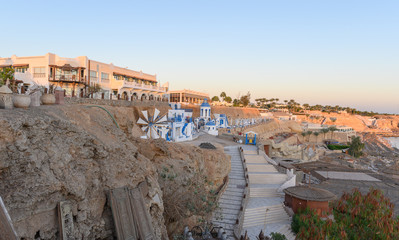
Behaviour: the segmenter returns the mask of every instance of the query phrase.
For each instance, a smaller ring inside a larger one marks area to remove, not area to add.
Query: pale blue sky
[[[364,110],[399,113],[399,1],[321,1],[289,0],[273,1],[82,1],[14,1],[2,2],[2,29],[0,35],[0,57],[7,57],[14,54],[18,56],[41,55],[50,52],[66,57],[87,56],[93,59],[157,75],[160,83],[169,82],[172,89],[189,89],[208,92],[211,96],[225,91],[234,98],[250,90],[253,99],[260,97],[287,99],[294,99],[301,103],[349,106]]]

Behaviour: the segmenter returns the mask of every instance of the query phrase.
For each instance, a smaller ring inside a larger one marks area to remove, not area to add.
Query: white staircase
[[[278,197],[283,196],[283,194],[276,191],[278,190],[274,188],[251,188],[250,195],[251,199],[253,197],[257,197],[261,198],[266,197]]]
[[[244,222],[243,227],[245,228],[253,226],[265,225],[267,224],[285,221],[289,220],[290,218],[286,212],[282,205],[274,205],[276,206],[272,206],[262,207],[256,208],[246,209],[244,216]]]

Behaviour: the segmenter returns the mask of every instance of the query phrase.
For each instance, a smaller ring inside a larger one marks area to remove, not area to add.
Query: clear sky
[[[115,1],[2,1],[1,6],[0,57],[8,57],[14,54],[18,56],[43,55],[49,51],[64,57],[73,57],[85,55],[92,59],[158,75],[160,83],[169,82],[171,89],[189,89],[207,92],[212,96],[224,91],[233,98],[250,91],[253,100],[260,97],[286,99],[294,99],[301,103],[348,106],[371,111],[399,113],[399,1],[334,0],[326,1],[289,0],[261,1]]]

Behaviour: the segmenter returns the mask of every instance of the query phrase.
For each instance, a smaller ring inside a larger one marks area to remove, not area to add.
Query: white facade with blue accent
[[[224,114],[213,114],[214,118],[212,119],[211,107],[206,98],[204,101],[201,105],[200,108],[200,117],[196,119],[195,120],[196,125],[198,130],[202,130],[207,133],[213,135],[218,135],[218,129],[223,128],[229,128],[227,116]]]
[[[207,133],[211,135],[217,136],[218,134],[218,130],[214,121],[212,120],[210,121],[205,124],[204,131]]]
[[[216,127],[219,129],[220,128],[227,128],[229,127],[228,120],[227,116],[224,114],[214,114]]]
[[[209,103],[208,103],[206,98],[205,98],[203,103],[201,104],[200,109],[200,119],[204,119],[206,123],[211,120],[211,107]]]
[[[173,109],[168,111],[168,115],[169,131],[165,140],[177,142],[188,141],[193,139],[193,135],[195,131],[195,126],[192,119],[192,109],[181,109],[176,104],[175,106],[171,105]]]

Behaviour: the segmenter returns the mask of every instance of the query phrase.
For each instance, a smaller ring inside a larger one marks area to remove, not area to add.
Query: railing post
[[[105,93],[102,93],[101,98],[102,99],[104,99]]]

